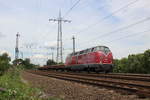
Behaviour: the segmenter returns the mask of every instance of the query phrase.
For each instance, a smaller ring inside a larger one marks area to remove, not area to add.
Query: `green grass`
[[[14,69],[11,69],[2,76],[0,76],[0,88],[4,88],[8,91],[4,92],[0,92],[0,100],[60,100],[58,99],[49,98],[47,99],[41,98],[42,93],[41,90],[35,88],[31,88],[29,84],[25,83],[21,80],[20,74],[20,70],[16,68],[12,68]]]

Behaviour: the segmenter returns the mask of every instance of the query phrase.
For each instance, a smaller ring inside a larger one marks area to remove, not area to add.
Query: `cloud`
[[[48,61],[48,56],[46,56],[42,54],[36,54],[30,57],[32,63],[43,65],[46,64],[47,59]]]
[[[46,59],[47,57],[41,54],[37,54],[35,55],[34,55],[30,58],[33,59]]]
[[[47,41],[49,42],[45,42],[44,45],[46,47],[56,47],[57,45],[57,41]]]
[[[0,33],[0,38],[6,37],[5,36],[1,31]]]

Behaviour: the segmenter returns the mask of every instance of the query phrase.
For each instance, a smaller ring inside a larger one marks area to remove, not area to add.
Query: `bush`
[[[49,59],[48,61],[47,59],[46,65],[56,65],[57,63],[53,60]]]
[[[144,52],[144,65],[146,66],[144,66],[146,73],[150,73],[150,49]]]
[[[5,72],[10,68],[10,60],[11,62],[10,56],[9,58],[7,53],[5,53],[1,55],[0,58],[0,75],[1,75]]]
[[[14,66],[21,66],[23,68],[28,69],[32,69],[36,68],[36,65],[35,65],[31,63],[29,58],[24,59],[26,60],[20,59],[14,60],[13,63]]]
[[[0,82],[0,86],[1,88],[5,88],[6,90],[6,92],[0,92],[0,100],[55,100],[57,99],[53,99],[47,98],[49,99],[43,98],[41,98],[42,93],[39,89],[35,88],[31,88],[29,85],[29,84],[23,82],[20,76],[20,70],[17,68],[15,68],[11,69],[13,68],[9,69],[9,71],[2,76],[1,75]]]
[[[126,58],[123,58],[119,60],[117,59],[114,60],[114,66],[115,64],[114,72],[127,73],[146,73],[144,74],[150,73],[150,50],[148,50],[143,53],[134,55],[130,55]]]

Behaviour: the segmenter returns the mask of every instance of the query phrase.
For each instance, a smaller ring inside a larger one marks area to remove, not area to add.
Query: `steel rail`
[[[133,76],[146,77],[150,77],[150,74],[138,74],[126,73],[111,73],[108,75],[116,75],[129,76]]]
[[[75,76],[67,75],[56,73],[48,73],[40,71],[36,71],[34,72],[30,72],[32,73],[45,76],[56,78],[66,80],[77,82],[89,84],[90,85],[101,86],[109,88],[117,89],[121,90],[125,90],[129,92],[131,92],[140,96],[141,97],[150,97],[150,86],[142,85],[138,84],[134,84],[121,82],[115,82],[110,80],[110,81],[96,79],[92,78],[94,79],[87,77],[79,76]]]
[[[130,80],[143,81],[150,82],[150,77],[146,77],[138,75],[139,76],[133,76],[135,77],[128,75],[130,76],[125,75],[121,74],[123,75],[117,74],[95,74],[91,73],[93,74],[85,73],[80,73],[66,72],[62,72],[60,73],[72,75],[86,76],[93,77],[106,78],[120,79],[126,80]],[[51,73],[54,71],[48,71],[46,72],[51,72]]]
[[[59,73],[48,73],[46,72],[48,75],[51,74],[57,75],[58,77],[58,75],[66,77],[76,78],[81,79],[93,81],[98,82],[104,82],[113,84],[116,83],[114,84],[118,83],[118,85],[127,85],[139,87],[143,88],[147,88],[150,89],[150,85],[136,84],[138,83],[134,84],[136,83],[132,83],[128,82],[130,83],[126,82],[118,82],[118,80],[108,80],[94,77],[81,76],[75,75],[71,75]],[[119,81],[120,81],[120,80],[119,79]]]

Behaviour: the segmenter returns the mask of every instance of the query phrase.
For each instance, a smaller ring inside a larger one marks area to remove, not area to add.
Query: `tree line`
[[[11,63],[11,58],[9,57],[7,53],[2,53],[4,54],[0,55],[0,76],[4,74],[6,72],[8,72],[6,71],[10,68],[17,67],[19,67],[27,69],[32,69],[36,68],[37,65],[31,63],[29,58],[23,59],[25,60],[21,59],[13,60]]]
[[[129,55],[128,57],[120,59],[114,59],[114,70],[113,70],[114,72],[125,73],[142,73],[147,74],[149,73],[150,75],[150,49],[148,50],[147,50],[143,53]]]
[[[118,73],[143,73],[147,74],[149,73],[150,75],[150,49],[148,50],[147,50],[143,53],[129,55],[128,57],[120,59],[114,59],[114,68],[113,72]],[[33,69],[37,67],[37,65],[31,63],[30,61],[31,60],[27,58],[23,60],[24,59],[19,59],[12,61],[12,64],[11,62],[11,58],[7,55],[9,54],[5,53],[1,55],[0,56],[0,75],[1,75],[11,67],[16,66],[21,66],[22,68],[29,69]],[[56,65],[57,63],[54,61],[50,59],[46,62],[46,65]],[[58,64],[63,64],[64,63],[60,63]]]
[[[23,59],[16,59],[11,62],[11,58],[9,57],[7,53],[2,53],[4,54],[0,55],[0,76],[3,75],[6,71],[7,73],[7,71],[9,68],[18,67],[26,69],[34,69],[40,66],[38,65],[36,65],[32,63],[31,62],[29,58]],[[48,61],[47,59],[46,65],[56,65],[57,63],[53,60],[49,59]],[[63,63],[58,63],[61,64]]]

